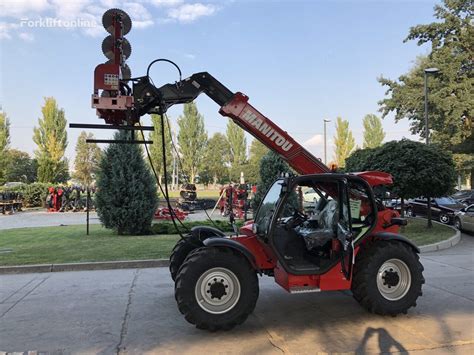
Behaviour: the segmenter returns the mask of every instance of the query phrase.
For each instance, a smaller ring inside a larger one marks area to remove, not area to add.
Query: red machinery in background
[[[218,205],[220,212],[222,216],[228,216],[232,213],[235,218],[245,220],[250,207],[249,192],[249,188],[247,184],[230,184],[226,186],[221,188],[220,193],[220,197],[218,201]]]

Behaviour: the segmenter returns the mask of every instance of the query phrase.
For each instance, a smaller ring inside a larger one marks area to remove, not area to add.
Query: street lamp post
[[[425,132],[426,144],[429,145],[429,130],[428,109],[428,74],[435,74],[441,71],[437,68],[426,68],[424,71],[424,105],[425,127]],[[427,206],[428,228],[432,228],[431,200],[431,196],[426,196],[427,200]]]
[[[327,119],[324,119],[324,164],[327,165],[327,135],[326,124],[331,121]]]

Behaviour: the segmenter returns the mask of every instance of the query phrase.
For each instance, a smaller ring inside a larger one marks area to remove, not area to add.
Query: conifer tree
[[[119,235],[124,234],[132,235],[150,233],[154,213],[157,206],[157,197],[156,182],[143,158],[142,150],[137,145],[112,143],[108,146],[100,163],[97,178],[96,207],[101,223],[107,228],[116,230]],[[114,139],[119,140],[126,140],[131,138],[129,132],[120,131],[115,134]]]

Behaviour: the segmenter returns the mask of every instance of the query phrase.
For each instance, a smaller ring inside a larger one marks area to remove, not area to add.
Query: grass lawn
[[[136,260],[168,258],[172,249],[179,237],[175,235],[123,236],[115,235],[110,231],[98,225],[91,225],[90,235],[86,237],[84,224],[77,226],[62,226],[12,229],[8,230],[0,230],[0,265],[50,264],[55,263],[125,260]],[[437,242],[453,236],[453,230],[446,226],[434,223],[430,232],[426,228],[426,219],[410,219],[408,226],[402,229],[400,233],[406,236],[420,246]]]
[[[449,238],[453,236],[455,232],[450,227],[437,223],[433,223],[433,227],[431,230],[427,230],[427,220],[419,218],[409,218],[407,226],[400,229],[400,234],[404,235],[414,242],[418,246],[426,245],[438,242]]]
[[[122,236],[115,235],[110,231],[98,225],[90,225],[90,235],[86,236],[84,224],[76,226],[67,226],[24,228],[5,230],[0,230],[0,265],[14,265],[60,263],[101,261],[126,260],[135,260],[167,258],[179,237],[175,235]],[[5,249],[12,249],[12,252],[5,252]]]

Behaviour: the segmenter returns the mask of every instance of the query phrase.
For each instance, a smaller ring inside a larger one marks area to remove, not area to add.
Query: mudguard
[[[192,228],[191,229],[191,234],[195,240],[203,241],[203,240],[208,238],[211,237],[225,237],[224,233],[218,229],[210,226],[196,226]]]
[[[238,251],[243,254],[250,263],[255,270],[260,270],[257,266],[256,261],[254,256],[245,246],[238,242],[228,238],[216,237],[211,237],[204,240],[203,243],[206,247],[226,247],[231,248]]]
[[[380,232],[373,235],[374,239],[383,240],[397,240],[406,244],[413,248],[417,253],[420,253],[420,249],[414,243],[404,236],[403,236],[399,234],[388,232]]]

